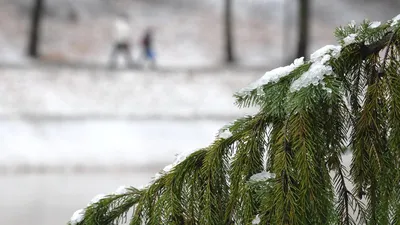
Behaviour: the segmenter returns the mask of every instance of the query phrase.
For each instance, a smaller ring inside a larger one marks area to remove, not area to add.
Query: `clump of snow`
[[[356,21],[354,20],[352,20],[349,24],[350,27],[355,27],[356,25]]]
[[[194,152],[195,151],[187,151],[178,155],[173,163],[168,165],[164,167],[162,171],[155,174],[155,175],[150,183],[144,186],[139,187],[139,189],[143,189],[148,187],[150,185],[155,181],[162,177],[165,174],[170,172],[175,166],[179,164],[187,158],[187,156],[188,156]]]
[[[179,164],[186,159],[189,155],[193,153],[195,151],[188,151],[181,153],[177,155],[175,161],[171,164],[168,165],[164,167],[163,172],[167,173],[171,171],[175,166]]]
[[[76,225],[81,222],[82,222],[84,218],[85,211],[84,209],[80,209],[73,213],[73,214],[70,220],[71,225]]]
[[[368,25],[370,26],[368,27],[373,29],[378,27],[382,24],[381,23],[380,21],[375,21],[373,22],[372,22]]]
[[[232,134],[229,129],[227,129],[225,130],[218,135],[218,138],[224,139],[228,139],[228,138],[232,137]]]
[[[261,86],[257,88],[257,95],[261,96],[265,94],[262,86]]]
[[[154,177],[154,180],[157,180],[162,177],[163,174],[160,173],[156,173]]]
[[[330,94],[332,93],[332,89],[324,86],[323,89],[326,90],[327,93]]]
[[[171,164],[168,165],[164,167],[162,171],[158,173],[156,173],[151,183],[146,185],[147,186],[142,186],[138,189],[142,189],[147,187],[156,180],[157,180],[165,174],[168,173],[176,166],[186,159],[189,155],[193,153],[195,151],[187,151],[182,153],[178,155],[177,154],[175,161]]]
[[[260,79],[246,87],[240,90],[237,94],[242,95],[247,95],[252,91],[259,88],[260,87],[269,83],[277,82],[278,81],[283,77],[284,77],[288,75],[294,70],[300,66],[304,64],[304,57],[300,57],[302,58],[295,59],[293,63],[290,65],[284,67],[280,67],[267,72]]]
[[[328,114],[331,115],[332,115],[332,108],[328,108]]]
[[[147,188],[150,187],[151,183],[152,182],[148,183],[144,185],[142,185],[137,188],[138,190],[142,190]]]
[[[85,212],[85,209],[79,209],[73,214],[70,220],[71,225],[75,225],[83,221]],[[98,203],[98,202],[108,196],[104,194],[99,194],[92,198],[92,199],[87,206],[89,206]],[[128,191],[126,186],[121,186],[113,193],[118,195],[127,193]]]
[[[168,164],[170,165],[165,166],[163,170],[163,171],[167,173],[171,171],[174,167],[174,165],[172,164]]]
[[[264,171],[259,173],[258,173],[251,176],[249,180],[252,181],[262,181],[266,180],[270,178],[274,178],[275,176],[275,174]]]
[[[341,47],[342,46],[334,45],[327,45],[317,50],[313,53],[311,54],[310,58],[311,62],[316,62],[320,60],[324,57],[329,54],[335,58],[336,58],[340,55]]]
[[[261,220],[258,214],[257,214],[255,218],[253,219],[252,224],[255,225],[259,224],[261,221]]]
[[[399,23],[400,19],[400,14],[398,15],[392,19],[392,21],[391,26],[395,26]]]
[[[104,194],[100,194],[96,195],[90,202],[89,205],[95,204],[99,202],[101,200],[105,198],[107,196]]]
[[[182,153],[177,155],[175,160],[173,164],[175,166],[182,162],[183,161],[196,150],[191,150],[189,151],[182,152]]]
[[[128,193],[128,187],[126,186],[121,186],[113,193],[116,195],[122,195]]]
[[[162,177],[165,173],[166,172],[160,171],[162,172],[157,172],[152,179],[146,186],[145,184],[145,187],[149,187],[151,185],[156,181]],[[141,189],[143,189],[143,187],[138,188]]]
[[[344,41],[344,46],[346,46],[355,42],[356,40],[357,34],[350,34],[342,40]]]
[[[317,62],[312,64],[308,71],[307,71],[298,79],[293,82],[290,88],[290,91],[294,92],[300,90],[301,88],[309,86],[310,84],[317,85],[318,85],[325,75],[331,75],[333,71],[331,66],[327,66],[321,63],[322,62]]]
[[[334,72],[330,65],[325,65],[332,57],[336,58],[340,56],[341,46],[327,45],[314,52],[311,56],[311,61],[312,63],[309,69],[304,73],[296,80],[291,84],[290,91],[293,92],[297,91],[304,87],[311,85],[317,85],[323,81],[325,75],[330,75]]]

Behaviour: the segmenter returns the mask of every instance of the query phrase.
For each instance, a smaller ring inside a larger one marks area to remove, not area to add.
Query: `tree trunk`
[[[38,49],[40,34],[40,26],[42,15],[44,0],[35,0],[32,10],[31,19],[31,24],[29,37],[28,50],[28,56],[33,57],[31,58],[36,58],[39,56]]]
[[[233,43],[232,24],[232,0],[225,0],[225,7],[224,11],[225,15],[224,14],[225,24],[224,30],[225,32],[225,62],[228,63],[232,63],[236,60],[235,59],[233,51]]]
[[[306,56],[309,36],[309,15],[310,17],[309,10],[309,0],[299,0],[299,4],[298,19],[299,22],[298,27],[298,42],[297,55],[296,53],[297,58],[304,56]]]

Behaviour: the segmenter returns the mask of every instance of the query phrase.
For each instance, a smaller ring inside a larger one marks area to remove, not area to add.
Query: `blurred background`
[[[220,127],[240,116],[254,113],[257,109],[237,109],[232,94],[272,68],[288,64],[296,57],[309,54],[323,45],[336,43],[333,34],[334,28],[354,20],[360,23],[363,19],[387,21],[400,13],[400,2],[396,0],[151,0],[0,0],[0,224],[19,225],[29,224],[46,225],[65,224],[75,210],[84,207],[95,194],[112,192],[120,185],[142,186],[148,182],[155,173],[174,160],[176,154],[203,147],[211,143]]]

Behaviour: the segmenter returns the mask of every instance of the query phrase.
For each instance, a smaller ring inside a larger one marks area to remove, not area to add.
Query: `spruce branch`
[[[382,64],[382,67],[379,68],[379,73],[382,77],[383,75],[384,70],[385,72],[385,67],[387,58],[389,51],[390,47],[387,47],[385,52]],[[400,27],[396,29],[395,32],[393,32],[388,43],[388,46],[390,46],[393,42],[395,36],[400,28]]]
[[[399,16],[382,25],[366,21],[358,26],[352,24],[336,31],[341,46],[328,45],[312,54],[309,62],[299,58],[291,65],[270,71],[261,79],[236,94],[236,104],[240,107],[258,106],[260,110],[256,115],[244,117],[221,129],[213,143],[209,146],[186,155],[164,169],[151,184],[140,190],[132,188],[129,192],[119,195],[112,194],[97,200],[78,213],[70,223],[74,225],[115,224],[126,222],[128,210],[134,209],[130,225],[157,225],[161,224],[176,225],[226,225],[259,223],[272,225],[395,224],[400,222],[400,91],[400,55]],[[349,178],[342,160],[345,150],[352,154]],[[251,180],[266,170],[276,176],[267,179]],[[384,57],[380,54],[385,47]],[[355,186],[350,192],[350,184]],[[345,97],[351,98],[346,103]],[[83,219],[79,216],[84,212]],[[334,171],[334,177],[329,176]]]
[[[375,42],[368,45],[363,44],[365,43],[359,44],[361,45],[360,52],[363,60],[364,60],[369,56],[375,54],[379,52],[388,45],[394,35],[393,31],[389,31],[379,40]]]

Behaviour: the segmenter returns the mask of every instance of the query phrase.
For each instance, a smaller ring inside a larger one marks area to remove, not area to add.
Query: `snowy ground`
[[[58,169],[77,170],[83,167],[100,168],[105,166],[120,169],[146,166],[170,160],[181,151],[201,147],[210,142],[220,127],[235,118],[257,111],[253,109],[238,109],[234,104],[233,93],[260,76],[261,73],[252,71],[243,74],[236,71],[221,71],[212,73],[178,74],[171,73],[127,71],[111,72],[106,70],[60,69],[44,67],[25,69],[0,69],[0,134],[2,138],[0,160],[0,171],[20,171]]]
[[[139,186],[150,181],[150,177],[157,171],[148,169],[143,172],[127,173],[117,174],[119,173],[75,174],[71,175],[49,174],[41,175],[36,174],[21,176],[0,176],[0,196],[1,200],[0,205],[0,224],[17,225],[65,225],[76,210],[87,205],[90,200],[96,195],[102,193],[110,193],[116,190],[120,185],[128,185]]]
[[[196,71],[188,73],[184,71],[176,73],[172,71],[153,72],[124,70],[116,72],[99,69],[40,67],[0,68],[0,183],[9,185],[0,185],[0,224],[20,225],[27,224],[47,225],[64,224],[75,210],[84,206],[95,194],[111,191],[123,184],[139,186],[147,183],[155,173],[174,160],[176,154],[204,147],[211,143],[219,128],[238,116],[254,112],[254,110],[238,110],[234,105],[233,93],[245,85],[262,75],[260,71],[250,71],[220,70],[204,72]]]
[[[86,71],[78,70],[61,72],[57,70],[44,72],[40,70],[8,69],[0,72],[1,88],[0,101],[2,106],[0,124],[1,147],[0,162],[0,183],[9,185],[0,185],[0,223],[13,225],[30,224],[44,225],[65,224],[76,209],[84,206],[95,194],[111,192],[120,185],[132,185],[139,186],[147,183],[155,173],[174,160],[176,154],[186,151],[201,148],[211,143],[219,128],[243,112],[237,110],[233,104],[232,94],[237,88],[251,81],[254,77],[223,74],[213,74],[198,76],[147,73],[137,74],[126,71],[114,73],[96,71],[90,74]],[[218,120],[203,119],[211,116]]]
[[[27,121],[0,121],[1,146],[0,163],[0,172],[7,173],[80,172],[91,171],[110,171],[121,172],[142,170],[146,168],[162,168],[173,161],[176,155],[185,151],[197,149],[204,147],[211,143],[219,129],[228,122],[199,120],[200,121],[128,121],[122,120],[96,121],[86,121],[41,122]]]
[[[44,67],[40,68],[4,68],[0,69],[0,119],[18,118],[22,117],[47,118],[97,118],[106,117],[142,119],[153,119],[174,118],[179,119],[214,118],[235,118],[255,110],[239,110],[234,104],[233,94],[242,87],[263,75],[262,71],[250,71],[220,70],[222,71],[188,73],[184,72],[172,73],[173,72],[129,71],[112,72],[102,69],[89,70],[85,69],[62,69]]]
[[[91,198],[97,194],[111,192],[121,185],[129,185],[140,186],[147,183],[155,173],[174,160],[176,154],[204,147],[211,143],[220,128],[238,116],[254,112],[255,110],[238,110],[233,104],[232,94],[239,89],[262,75],[260,71],[250,71],[224,70],[177,74],[170,72],[163,73],[122,71],[113,73],[103,70],[61,69],[44,67],[40,68],[1,68],[0,73],[0,150],[0,183],[5,185],[0,185],[0,224],[19,225],[28,224],[47,225],[64,224],[75,210],[84,207]],[[344,162],[348,164],[350,158],[346,157]]]

